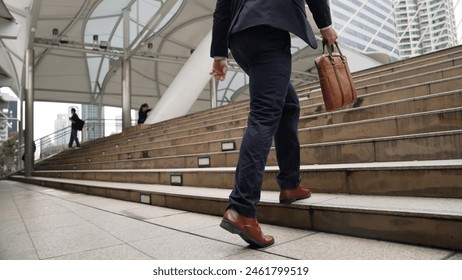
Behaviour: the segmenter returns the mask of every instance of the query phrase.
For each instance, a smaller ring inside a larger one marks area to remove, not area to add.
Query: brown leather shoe
[[[301,185],[296,188],[297,189],[291,190],[281,190],[279,200],[280,198],[280,203],[286,204],[290,204],[296,201],[297,200],[299,200],[307,198],[311,196],[311,192],[309,189],[305,188],[304,189]]]
[[[263,234],[256,218],[249,218],[241,215],[235,210],[232,208],[228,208],[225,212],[222,220],[220,226],[226,230],[234,234],[239,234],[241,238],[251,245],[260,248],[269,246],[274,244],[274,238],[271,236]]]

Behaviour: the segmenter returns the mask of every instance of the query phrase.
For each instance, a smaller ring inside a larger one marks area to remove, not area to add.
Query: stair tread
[[[411,161],[374,162],[362,163],[348,163],[301,165],[300,168],[302,171],[331,170],[356,170],[365,169],[369,170],[374,169],[409,169],[432,168],[462,168],[462,159],[450,159],[446,160],[433,160]],[[234,172],[236,168],[234,167],[215,167],[193,168],[182,168],[148,169],[142,169],[138,168],[134,169],[105,169],[103,170],[99,169],[77,170],[36,170],[35,173],[52,172],[197,172],[202,171],[215,172],[224,172],[222,171]],[[278,166],[266,166],[264,171],[278,171]]]
[[[462,220],[462,200],[451,198],[405,197],[386,196],[376,195],[363,195],[341,194],[313,193],[309,199],[300,200],[290,205],[280,205],[283,207],[290,207],[310,209],[311,208],[342,211],[365,212],[373,212],[377,214],[410,215],[425,217],[455,219]],[[223,200],[227,200],[230,192],[229,189],[209,188],[150,184],[121,183],[98,181],[92,181],[69,179],[63,179],[40,177],[28,177],[28,179],[49,181],[105,188],[136,191],[148,193],[157,193],[181,196],[196,197],[205,197],[209,199]],[[260,204],[279,204],[278,191],[262,191]]]

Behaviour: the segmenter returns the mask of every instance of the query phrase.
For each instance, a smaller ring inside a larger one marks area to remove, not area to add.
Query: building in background
[[[78,116],[85,121],[85,126],[86,126],[84,130],[85,134],[83,137],[86,141],[91,140],[97,139],[105,136],[104,107],[95,105],[82,105],[82,114]]]
[[[333,17],[333,25],[339,35],[339,42],[363,53],[368,54],[382,53],[388,55],[391,61],[399,59],[399,52],[396,47],[397,43],[393,5],[392,0],[353,0],[349,1],[337,0],[331,0],[331,9]]]
[[[18,105],[17,98],[13,95],[6,91],[2,90],[0,92],[0,142],[6,141],[12,133],[17,133],[19,125],[18,116]]]
[[[55,131],[61,131],[66,128],[70,126],[69,115],[70,114],[58,114],[56,119],[55,122]],[[63,145],[68,144],[69,140],[67,137],[57,137],[56,140],[56,144],[60,146],[61,145]]]
[[[386,0],[382,1],[374,0],[353,0],[349,1],[331,0],[331,8],[333,16],[333,24],[339,35],[339,42],[366,54],[379,53],[387,54],[392,60],[403,59],[451,47],[458,45],[457,29],[454,10],[454,4],[452,0]]]
[[[401,59],[415,56],[451,47],[458,45],[453,0],[398,0],[394,2],[394,9],[398,42],[397,48]]]

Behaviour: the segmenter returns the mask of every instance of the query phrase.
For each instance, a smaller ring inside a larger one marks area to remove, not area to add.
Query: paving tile
[[[248,251],[235,255],[229,256],[222,259],[224,260],[290,260],[290,259],[286,257],[273,254],[263,251],[249,249]]]
[[[96,249],[122,244],[122,242],[108,233],[93,225],[81,225],[69,227],[60,228],[37,232],[30,233],[33,242],[37,250],[40,259],[46,259],[54,257]]]
[[[100,209],[112,212],[120,212],[139,207],[140,204],[131,202],[117,200],[113,199],[99,197],[97,198],[88,200],[87,198],[81,198],[85,201],[82,204]]]
[[[7,236],[2,235],[0,238],[0,260],[37,260],[38,256],[33,245],[29,236],[29,234],[25,233],[18,233],[18,234]]]
[[[84,252],[71,254],[58,257],[51,259],[56,260],[147,260],[152,259],[147,255],[132,247],[124,244],[105,248],[86,251]]]
[[[438,260],[443,258],[449,254],[450,251],[422,247],[374,240],[324,233],[318,233],[298,240],[279,245],[276,245],[263,250],[297,259],[312,260]]]
[[[21,220],[6,220],[1,222],[0,233],[0,259],[7,260],[21,260],[19,259],[29,260],[38,259],[38,257],[28,233],[27,230]]]
[[[20,212],[15,208],[9,208],[7,209],[0,209],[0,225],[3,221],[14,220],[20,220],[21,218]]]
[[[130,242],[149,239],[153,239],[162,236],[168,236],[176,233],[176,231],[141,221],[121,216],[116,216],[94,224],[98,226],[98,227],[116,237],[120,240],[124,242]]]
[[[221,220],[221,217],[201,214],[189,212],[179,214],[157,218],[146,220],[155,224],[162,225],[167,227],[181,230],[186,231],[190,231],[205,228],[219,224]]]
[[[20,211],[22,216],[26,218],[27,217],[31,218],[36,217],[40,217],[49,215],[53,215],[67,213],[70,211],[65,208],[55,203],[43,203],[39,205],[29,205],[26,207],[20,208],[19,211]]]
[[[148,205],[143,205],[137,208],[129,209],[120,212],[122,215],[130,217],[141,220],[147,220],[155,218],[187,213],[186,211],[173,209],[154,206]]]
[[[8,196],[4,196],[4,194],[2,193],[0,193],[0,212],[3,211],[13,209],[17,209],[17,206],[12,197]]]
[[[87,223],[87,221],[75,214],[67,211],[63,213],[61,212],[57,212],[45,215],[32,216],[28,216],[24,217],[24,222],[29,232],[34,232],[54,229],[59,228],[72,226],[79,225]]]
[[[199,260],[215,260],[238,254],[244,252],[249,249],[212,240],[185,233],[178,233],[176,234],[161,236],[157,238],[130,243],[130,245],[136,248],[155,259],[162,260],[177,260],[181,259],[186,260],[192,259]]]

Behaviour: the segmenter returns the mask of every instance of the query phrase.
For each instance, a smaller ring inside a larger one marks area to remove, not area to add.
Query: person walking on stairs
[[[214,59],[211,73],[215,79],[223,81],[226,76],[227,68],[228,48],[230,49],[234,59],[249,76],[250,108],[247,126],[242,141],[236,170],[234,187],[229,197],[229,205],[225,212],[220,226],[231,233],[238,234],[250,245],[256,247],[271,246],[275,242],[272,236],[263,234],[256,218],[256,205],[260,199],[265,164],[274,138],[277,158],[280,171],[277,177],[277,182],[281,189],[279,199],[281,203],[289,204],[297,200],[308,198],[311,194],[310,190],[301,186],[300,167],[300,146],[298,136],[298,122],[300,110],[298,97],[290,81],[292,65],[290,32],[301,38],[313,48],[317,48],[317,40],[306,18],[305,4],[307,4],[324,39],[331,45],[337,40],[337,35],[331,24],[330,8],[327,0],[217,0],[213,21],[211,55]]]
[[[78,133],[78,125],[81,120],[80,119],[76,112],[75,108],[72,108],[71,111],[72,115],[69,119],[71,122],[71,131],[70,140],[68,146],[70,148],[74,147],[73,146],[74,140],[78,149],[79,147],[80,149],[80,144],[77,133]]]

